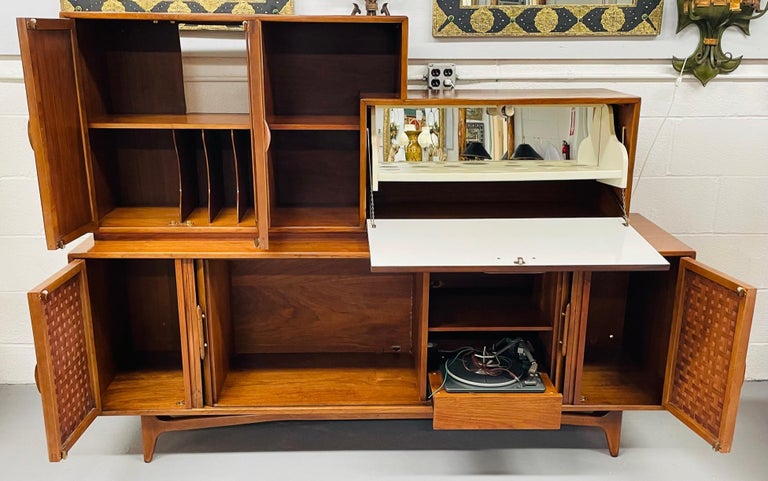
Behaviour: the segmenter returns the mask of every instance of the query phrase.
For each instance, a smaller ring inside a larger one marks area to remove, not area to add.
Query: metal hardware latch
[[[517,258],[513,263],[516,265],[524,265],[525,263],[523,257],[517,257]]]

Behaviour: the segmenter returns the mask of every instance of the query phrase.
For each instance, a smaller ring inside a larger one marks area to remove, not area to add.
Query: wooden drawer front
[[[442,390],[433,396],[433,428],[437,430],[484,429],[559,429],[561,425],[562,395],[558,393],[547,376],[541,375],[547,390],[543,393],[528,394],[522,393],[448,393]],[[432,388],[436,389],[442,382],[440,373],[434,372],[429,374]]]

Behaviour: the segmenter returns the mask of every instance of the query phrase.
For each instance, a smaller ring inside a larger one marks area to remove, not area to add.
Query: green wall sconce
[[[677,0],[678,11],[677,33],[693,23],[699,28],[700,38],[698,46],[692,55],[684,59],[673,57],[673,68],[684,73],[692,73],[703,85],[720,73],[729,73],[736,69],[742,60],[741,56],[735,58],[729,53],[723,52],[721,44],[722,36],[726,29],[732,26],[737,27],[749,36],[749,22],[766,14],[767,8],[760,10],[760,0]]]

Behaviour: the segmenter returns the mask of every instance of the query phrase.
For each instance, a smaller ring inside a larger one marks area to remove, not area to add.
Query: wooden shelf
[[[100,220],[100,229],[115,230],[132,230],[144,228],[159,229],[167,229],[171,232],[179,233],[183,229],[192,229],[201,230],[209,228],[215,228],[217,232],[224,228],[230,228],[235,230],[252,231],[256,230],[255,215],[253,209],[247,210],[242,220],[238,221],[235,208],[231,207],[223,208],[216,217],[213,222],[209,223],[207,209],[203,207],[195,209],[183,222],[179,222],[180,211],[178,207],[122,207],[113,209]]]
[[[467,294],[457,289],[449,289],[443,292],[438,293],[434,291],[430,294],[429,332],[455,332],[466,331],[489,332],[497,331],[501,332],[518,331],[551,331],[552,327],[549,321],[530,299],[506,295],[490,293],[483,294],[477,293]]]
[[[311,207],[281,207],[273,208],[271,214],[271,229],[278,231],[285,230],[314,228],[319,230],[326,229],[338,230],[342,229],[351,230],[360,230],[359,208],[355,206],[351,207],[340,207],[330,206],[326,207],[315,206]]]
[[[241,355],[232,360],[233,367],[228,374],[218,401],[215,405],[232,407],[263,406],[322,406],[415,405],[422,404],[413,357],[406,354],[303,354]]]
[[[583,368],[580,394],[585,400],[582,404],[598,405],[657,406],[661,405],[661,388],[663,384],[663,379],[657,380],[647,372],[636,366],[616,363],[593,363],[585,362]]]
[[[273,116],[267,119],[269,127],[273,130],[333,130],[358,131],[360,127],[360,119],[356,116],[322,116],[298,115],[296,116]]]
[[[89,127],[95,129],[207,129],[230,130],[249,130],[251,125],[249,114],[197,114],[175,115],[137,115],[112,115],[102,116],[92,119],[89,123]]]
[[[378,163],[375,175],[375,181],[382,182],[470,182],[515,181],[567,180],[585,180],[620,179],[623,175],[620,169],[602,169],[598,166],[579,164],[575,161],[506,161],[423,162],[412,162]]]
[[[118,373],[102,395],[102,408],[105,413],[142,410],[161,410],[184,409],[185,394],[184,377],[182,369],[170,369],[168,370],[143,370],[123,372]]]

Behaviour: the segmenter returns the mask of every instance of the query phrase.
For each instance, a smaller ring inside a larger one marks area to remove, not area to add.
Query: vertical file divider
[[[195,131],[173,130],[173,138],[179,167],[180,209],[180,215],[179,222],[184,222],[192,213],[199,201],[198,195],[196,169],[194,140],[191,135]]]
[[[234,158],[236,181],[236,202],[237,218],[238,222],[242,221],[248,209],[254,207],[254,198],[253,187],[254,183],[253,174],[253,166],[250,141],[250,131],[236,130],[230,131]]]
[[[202,130],[202,141],[207,171],[208,213],[208,222],[212,223],[216,217],[221,211],[225,203],[222,152],[222,144],[216,131]]]

